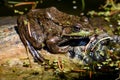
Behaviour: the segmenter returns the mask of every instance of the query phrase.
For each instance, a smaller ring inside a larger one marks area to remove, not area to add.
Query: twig
[[[25,46],[25,47],[27,54],[30,65],[30,68],[32,68],[32,63],[30,59],[30,57],[29,53],[30,55],[29,51],[28,46]],[[26,40],[24,36],[22,37]]]
[[[32,68],[32,63],[30,59],[30,57],[29,53],[30,55],[28,47],[26,47],[27,54],[30,65],[30,68]]]
[[[111,16],[115,14],[119,14],[120,12],[120,10],[111,10],[110,15]]]
[[[90,80],[92,77],[93,72],[91,70],[89,73]]]
[[[63,71],[64,67],[62,63],[62,60],[60,56],[58,59],[58,66],[61,71]]]
[[[78,70],[70,70],[73,72],[79,72],[77,73],[82,72],[86,72],[86,70],[80,69]]]
[[[28,26],[26,27],[28,27],[28,31],[30,35],[31,38],[31,31],[30,26],[30,22],[28,22]]]
[[[95,36],[91,38],[89,42],[85,47],[85,50],[84,50],[86,54],[88,48],[92,41],[93,42],[94,41],[96,37]]]
[[[92,52],[97,45],[99,43],[104,40],[109,39],[111,39],[111,37],[106,37],[101,39],[93,46],[92,50],[91,48]]]
[[[15,7],[18,6],[28,5],[32,5],[32,9],[35,9],[37,3],[35,2],[21,2],[19,3],[14,5]]]

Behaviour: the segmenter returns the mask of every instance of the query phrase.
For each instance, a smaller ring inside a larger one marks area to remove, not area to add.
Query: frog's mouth
[[[74,38],[72,37],[76,38],[80,38],[92,36],[94,32],[93,31],[89,31],[81,30],[78,32],[74,32],[69,34],[65,34],[62,36],[67,37],[69,37]]]
[[[84,42],[84,46],[85,45],[89,42],[91,35],[92,37],[94,32],[93,31],[79,30],[81,31],[71,33],[69,34],[63,34],[63,36],[64,40],[60,42],[59,43],[60,47],[62,44],[62,46],[69,45],[74,46],[79,45],[79,44],[81,41]]]

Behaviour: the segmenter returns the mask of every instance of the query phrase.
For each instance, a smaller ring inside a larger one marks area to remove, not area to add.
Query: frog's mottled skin
[[[42,45],[46,45],[52,53],[64,53],[68,51],[68,46],[60,47],[57,45],[62,42],[63,42],[68,39],[67,38],[63,38],[64,35],[78,32],[82,29],[82,30],[86,30],[89,31],[91,27],[92,26],[89,26],[87,21],[81,20],[81,18],[77,16],[69,15],[65,13],[58,11],[56,8],[52,7],[51,8],[41,9],[35,9],[29,12],[28,14],[20,16],[17,21],[18,26],[18,30],[20,37],[24,44],[26,48],[28,48],[32,55],[35,59],[35,60],[43,62],[44,60],[44,59],[39,53],[38,55],[37,49],[40,49],[44,46]]]

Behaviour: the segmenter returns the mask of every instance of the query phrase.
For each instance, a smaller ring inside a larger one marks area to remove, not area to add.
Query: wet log
[[[21,57],[27,57],[25,53],[26,53],[25,50],[25,49],[20,39],[18,34],[17,33],[16,28],[17,24],[16,21],[17,17],[0,17],[0,60],[0,64],[3,64],[1,62],[5,62],[3,61],[6,60],[10,58],[14,58],[13,57],[15,58],[18,57],[16,58]]]
[[[4,25],[1,25],[0,28],[0,50],[4,48],[10,47],[14,45],[19,44],[21,42],[17,33],[15,29],[16,24],[8,24]]]

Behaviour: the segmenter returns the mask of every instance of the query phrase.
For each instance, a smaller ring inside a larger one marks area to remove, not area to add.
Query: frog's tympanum
[[[66,53],[68,50],[68,46],[66,46],[60,47],[59,45],[63,42],[67,41],[73,37],[74,39],[74,36],[81,37],[89,36],[91,32],[90,31],[91,26],[89,24],[87,18],[71,15],[61,12],[54,7],[50,7],[52,8],[40,9],[36,9],[32,10],[25,15],[21,15],[20,18],[19,16],[17,21],[18,27],[17,26],[19,34],[19,35],[25,46],[30,52],[34,58],[36,60],[43,63],[44,59],[37,51],[39,49],[44,48],[42,47],[47,46],[50,52],[55,53]],[[71,38],[65,37],[63,36],[68,36]]]

